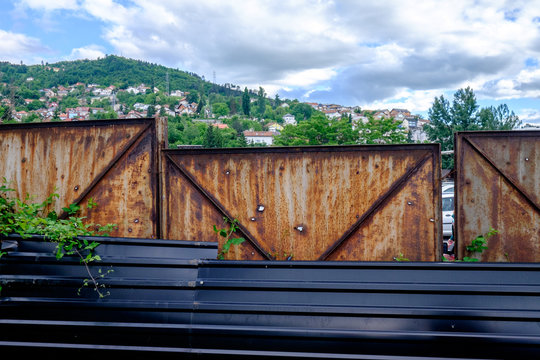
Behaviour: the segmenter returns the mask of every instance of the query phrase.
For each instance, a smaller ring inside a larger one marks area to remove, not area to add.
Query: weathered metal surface
[[[85,204],[92,197],[99,207],[87,211],[83,209],[82,215],[88,216],[88,221],[99,224],[116,223],[119,227],[110,235],[130,237],[159,237],[158,152],[160,146],[155,119],[131,119],[125,120],[85,121],[79,122],[0,125],[0,177],[5,177],[16,190],[16,195],[20,197],[30,194],[35,196],[35,201],[42,201],[55,191],[59,196],[54,208],[60,216],[64,216],[62,208],[72,203]]]
[[[57,359],[73,358],[75,354],[110,359],[125,355],[135,359],[186,358],[301,359],[493,359],[540,359],[540,264],[487,264],[449,263],[228,261],[200,260],[216,256],[217,243],[196,243],[142,239],[101,239],[102,244],[96,249],[104,261],[92,264],[92,270],[112,265],[114,271],[101,280],[111,294],[100,300],[90,288],[77,295],[77,290],[87,275],[77,259],[68,256],[57,262],[52,248],[38,239],[24,240],[13,238],[4,248],[9,253],[0,259],[0,281],[4,287],[0,299],[0,351],[5,356],[20,356],[28,354],[53,355]]]
[[[498,262],[540,262],[540,131],[500,131],[496,132],[461,132],[456,135],[456,206],[455,215],[459,257],[472,256],[465,248],[475,237],[488,231],[490,227],[499,230],[498,234],[488,239],[488,248],[478,258],[483,261]]]
[[[247,241],[231,250],[226,257],[230,259],[356,260],[377,261],[391,260],[400,253],[411,260],[434,261],[440,259],[440,165],[438,145],[402,145],[398,146],[359,146],[199,150],[193,149],[163,151],[164,174],[163,181],[163,237],[215,242],[217,237],[213,230],[213,225],[222,226],[223,218],[238,219],[240,228],[236,235],[244,237]],[[222,247],[224,239],[219,239]]]

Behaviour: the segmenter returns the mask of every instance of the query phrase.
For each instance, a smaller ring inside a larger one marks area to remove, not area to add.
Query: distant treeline
[[[36,90],[58,86],[67,86],[81,82],[85,84],[98,84],[104,86],[114,85],[119,89],[124,89],[130,86],[136,86],[142,83],[152,88],[157,87],[163,91],[167,89],[167,77],[168,79],[169,90],[194,91],[206,93],[216,93],[228,96],[240,96],[241,92],[239,87],[231,84],[216,85],[195,74],[144,61],[129,59],[112,55],[106,57],[95,60],[83,60],[58,62],[53,64],[44,63],[37,65],[12,64],[7,62],[0,62],[0,82],[6,83],[12,86],[24,86],[31,90]],[[28,81],[28,77],[34,80]]]

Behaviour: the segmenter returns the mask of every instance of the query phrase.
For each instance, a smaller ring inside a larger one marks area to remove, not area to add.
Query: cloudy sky
[[[450,1],[406,0],[387,1],[321,0],[68,0],[1,0],[0,5],[0,60],[28,64],[87,58],[92,59],[109,54],[144,60],[196,73],[219,83],[230,83],[255,89],[262,85],[269,94],[303,101],[355,105],[365,108],[407,108],[414,113],[425,114],[436,96],[444,95],[450,99],[458,88],[472,86],[482,107],[506,103],[523,121],[540,123],[540,1],[454,0]]]

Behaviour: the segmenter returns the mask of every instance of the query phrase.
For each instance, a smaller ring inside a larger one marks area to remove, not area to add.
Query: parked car
[[[442,186],[442,194],[452,193],[453,195],[454,191],[454,183],[452,182],[447,182],[449,183],[444,183]]]
[[[448,237],[452,236],[453,215],[454,213],[454,192],[450,193],[442,193],[442,208],[443,230],[443,237]]]

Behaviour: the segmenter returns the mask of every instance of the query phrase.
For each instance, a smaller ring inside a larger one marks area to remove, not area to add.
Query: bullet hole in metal
[[[357,214],[356,217],[358,220],[360,216]]]
[[[254,221],[256,221],[256,219],[257,218],[253,217],[249,220]]]
[[[409,201],[407,203],[408,205],[412,205],[413,203]]]
[[[294,228],[300,232],[303,232],[304,228],[303,226],[298,226]]]
[[[77,187],[76,185],[74,189],[76,192],[79,188],[78,184]]]
[[[25,163],[27,159],[25,158],[27,157],[23,157],[22,159],[22,163]]]
[[[128,232],[130,232],[131,234],[132,230],[131,228],[130,228],[128,228]]]
[[[251,255],[254,255],[254,252],[252,252]]]
[[[529,161],[529,158],[525,158],[525,161]]]
[[[429,221],[431,222],[435,222],[436,221],[432,218],[431,217]]]
[[[262,213],[265,209],[264,205],[258,205],[257,207],[257,211]]]
[[[228,175],[230,174],[230,171],[228,170],[224,173]]]
[[[135,219],[134,221],[135,223],[139,223],[139,219]]]

